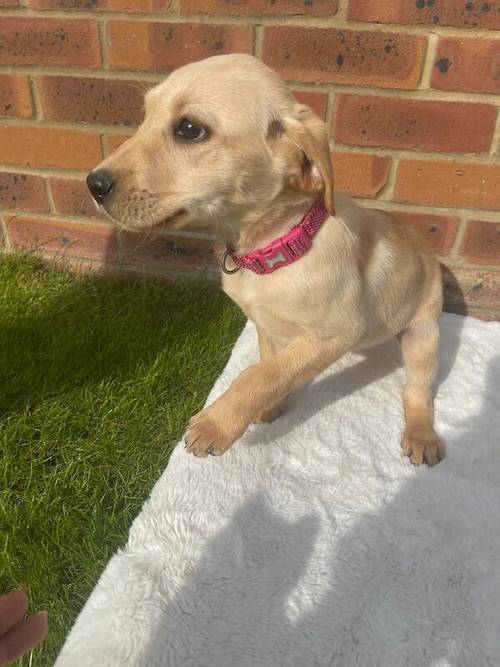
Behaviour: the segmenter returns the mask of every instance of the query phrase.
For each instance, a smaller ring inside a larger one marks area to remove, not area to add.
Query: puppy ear
[[[295,148],[290,159],[289,187],[299,191],[309,193],[323,193],[326,208],[333,215],[335,211],[333,189],[333,173],[328,138],[324,122],[320,120],[309,107],[302,105],[296,105],[292,116],[285,118],[283,122],[284,134],[291,141]]]

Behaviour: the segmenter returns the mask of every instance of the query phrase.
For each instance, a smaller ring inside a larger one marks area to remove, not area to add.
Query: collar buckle
[[[235,262],[229,249],[227,248],[224,252],[221,259],[221,268],[224,273],[228,275],[231,275],[239,271],[241,267]],[[232,270],[227,267],[227,257],[231,257],[235,266]]]

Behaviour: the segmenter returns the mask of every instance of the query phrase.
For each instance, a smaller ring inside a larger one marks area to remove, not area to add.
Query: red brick
[[[50,120],[97,123],[104,124],[137,125],[141,123],[143,118],[143,103],[144,91],[154,84],[125,80],[114,80],[84,77],[44,76],[38,82],[44,117]]]
[[[495,263],[500,263],[500,223],[472,220],[467,223],[465,234],[460,252],[464,256],[476,262],[492,264]]]
[[[350,0],[349,4],[348,17],[355,20],[377,23],[396,23],[400,24],[446,26],[492,29],[500,29],[500,2],[496,0],[467,2],[463,0]]]
[[[160,23],[125,21],[110,21],[108,25],[108,52],[111,66],[117,68],[131,68],[145,70],[171,70],[190,62],[210,56],[232,52],[242,52],[251,53],[253,46],[253,35],[251,27],[235,25]]]
[[[27,76],[22,76],[0,75],[0,115],[7,116],[30,117],[33,113],[28,81]]]
[[[117,134],[113,135],[107,135],[107,142],[108,146],[109,154],[116,150],[132,136],[127,134]]]
[[[53,167],[87,170],[95,166],[101,159],[100,143],[98,135],[89,132],[39,127],[13,126],[0,126],[0,154],[3,164],[15,164],[32,166]]]
[[[299,102],[308,106],[321,118],[324,120],[326,115],[327,99],[327,95],[322,93],[307,91],[294,91],[294,95]]]
[[[334,152],[332,156],[334,175],[335,189],[352,196],[368,198],[376,197],[386,184],[388,179],[391,163],[390,157],[371,154]]]
[[[0,172],[0,207],[8,209],[18,209],[36,212],[48,212],[49,206],[42,178],[38,176],[14,173]]]
[[[440,39],[431,81],[431,87],[446,90],[454,90],[500,94],[500,40],[479,38],[473,39],[463,39],[447,37]]]
[[[463,314],[471,313],[477,316],[476,311],[495,311],[500,320],[500,271],[483,270],[476,268],[472,269],[452,266],[446,266],[442,265],[443,281],[446,310]]]
[[[453,216],[416,213],[410,213],[398,211],[393,211],[392,215],[396,218],[411,224],[420,230],[424,237],[428,240],[437,254],[447,255],[455,239],[459,223],[459,219]]]
[[[61,178],[51,178],[49,182],[56,211],[64,215],[77,216],[97,217],[98,213],[85,183],[83,180]]]
[[[208,239],[184,237],[170,234],[164,235],[145,235],[128,232],[123,232],[121,236],[122,259],[127,262],[136,263],[154,268],[179,269],[197,268],[204,269],[215,265],[213,250],[214,242]]]
[[[361,146],[415,149],[434,151],[465,152],[485,152],[489,150],[494,132],[497,114],[497,107],[483,104],[469,104],[457,102],[446,102],[354,95],[338,95],[336,99],[333,134],[337,141]]]
[[[19,6],[19,0],[0,0],[0,8],[14,8]]]
[[[335,15],[338,8],[338,0],[314,0],[309,2],[302,0],[287,0],[283,2],[276,2],[276,0],[181,0],[180,8],[183,13],[236,15],[249,15],[253,16],[264,15],[291,16],[319,16],[326,17]]]
[[[0,46],[0,65],[47,65],[77,67],[98,67],[100,63],[100,51],[97,24],[94,20],[68,20],[45,18],[15,16],[17,17],[5,17],[0,20],[0,32],[2,39]]]
[[[425,36],[372,31],[367,31],[307,28],[291,26],[266,27],[263,49],[263,58],[266,63],[281,73],[286,80],[317,83],[339,83],[369,85],[387,88],[414,88],[420,80],[426,42]]]
[[[500,208],[500,164],[457,163],[448,161],[444,162],[410,161],[404,160],[399,164],[395,193],[395,201],[420,203],[434,205],[458,206],[496,210]]]
[[[171,0],[29,0],[29,4],[32,8],[43,10],[50,9],[92,11],[112,11],[135,12],[143,12],[164,10],[169,7]]]
[[[81,223],[57,220],[38,219],[26,216],[16,216],[7,221],[7,230],[11,243],[14,247],[51,253],[55,253],[61,256],[67,255],[99,260],[114,261],[117,257],[117,249],[116,234],[114,230],[106,225],[91,223]]]

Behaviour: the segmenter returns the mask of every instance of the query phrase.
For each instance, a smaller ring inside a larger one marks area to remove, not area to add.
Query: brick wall
[[[199,232],[141,238],[129,233],[119,235],[103,220],[97,219],[83,183],[85,173],[130,135],[141,120],[142,92],[162,79],[166,72],[191,60],[233,51],[256,53],[288,80],[298,96],[325,119],[330,132],[337,187],[366,205],[387,209],[416,225],[429,238],[451,273],[445,274],[448,308],[500,318],[500,0],[455,0],[0,0],[0,215],[5,249],[35,247],[48,256],[65,257],[87,268],[170,273],[214,268],[208,250],[212,240]]]

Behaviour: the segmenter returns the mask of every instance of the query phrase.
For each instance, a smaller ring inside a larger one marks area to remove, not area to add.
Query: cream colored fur
[[[223,276],[223,288],[257,326],[262,360],[242,373],[220,399],[192,418],[185,435],[187,447],[198,456],[221,454],[240,437],[252,421],[268,420],[278,415],[289,392],[304,384],[348,351],[365,348],[396,335],[401,343],[408,379],[404,392],[406,427],[401,446],[414,463],[438,463],[443,447],[433,428],[432,385],[437,370],[438,320],[442,305],[440,266],[419,232],[383,212],[361,208],[344,194],[333,194],[333,177],[325,125],[311,110],[297,102],[282,80],[257,59],[240,54],[214,57],[179,69],[146,95],[145,121],[134,136],[99,166],[113,173],[116,183],[111,199],[104,204],[105,212],[120,225],[132,230],[157,226],[172,228],[203,225],[213,228],[222,244],[230,243],[240,252],[248,252],[283,234],[299,221],[319,194],[323,196],[331,214],[316,236],[310,251],[302,259],[269,275],[258,275],[246,270]],[[209,129],[207,139],[193,144],[179,140],[174,131],[182,117],[196,122]]]

